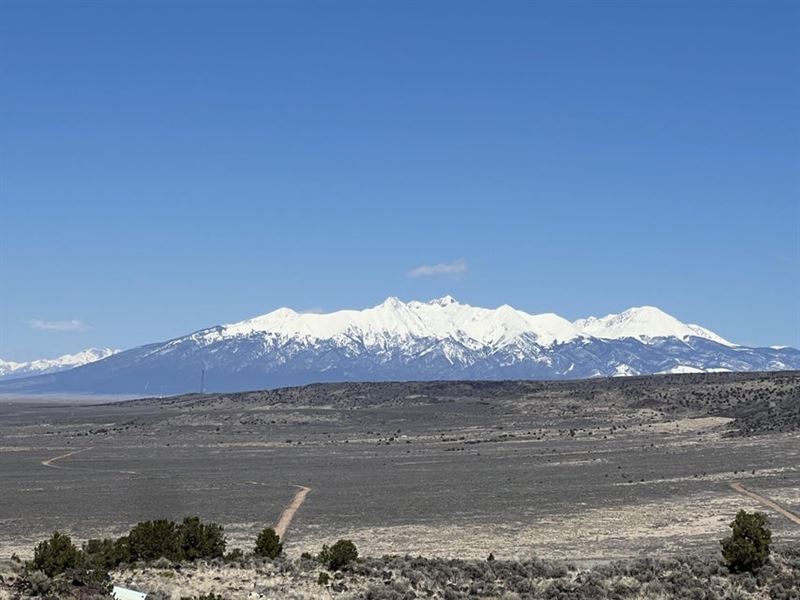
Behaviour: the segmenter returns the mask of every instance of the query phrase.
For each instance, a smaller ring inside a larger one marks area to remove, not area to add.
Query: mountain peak
[[[730,346],[734,345],[714,333],[701,327],[684,323],[654,306],[631,307],[621,313],[578,320],[572,323],[553,313],[534,315],[503,305],[496,309],[481,308],[459,303],[453,296],[446,295],[426,302],[412,301],[406,303],[392,295],[373,308],[362,310],[342,310],[330,313],[303,314],[284,307],[265,315],[199,333],[204,337],[235,337],[259,334],[284,339],[331,340],[343,337],[358,339],[367,346],[376,345],[383,347],[390,339],[407,340],[414,339],[447,340],[472,347],[484,346],[495,349],[519,342],[523,339],[533,340],[541,346],[567,342],[582,337],[609,339],[634,338],[644,341],[654,338],[672,337],[684,340],[695,336]]]
[[[657,307],[649,305],[642,305],[644,306],[630,307],[621,314],[648,315],[663,315],[669,317],[667,313]]]
[[[380,304],[377,306],[379,307],[396,308],[402,306],[404,303],[398,298],[394,296],[389,296]]]
[[[438,298],[430,300],[427,304],[434,306],[445,307],[454,304],[458,304],[456,299],[449,295],[445,295],[445,296]]]
[[[609,314],[604,317],[591,317],[575,321],[574,325],[585,334],[592,337],[608,339],[633,338],[644,339],[662,337],[673,337],[681,339],[686,339],[690,337],[701,337],[724,345],[733,346],[730,342],[710,331],[699,326],[686,324],[660,309],[653,306],[644,306],[632,307],[618,314]]]
[[[348,309],[325,313],[300,313],[284,308],[247,321],[204,329],[179,338],[135,348],[80,367],[77,371],[0,383],[0,393],[84,392],[153,394],[182,393],[196,389],[201,368],[205,368],[207,389],[229,391],[308,383],[314,381],[485,379],[541,378],[552,379],[661,373],[799,369],[800,351],[793,349],[738,348],[700,326],[684,323],[653,306],[636,306],[620,313],[570,322],[553,313],[531,314],[506,304],[493,309],[460,304],[451,295],[429,301],[402,301],[392,296],[377,306],[360,310]],[[0,372],[16,369],[18,365],[0,362]]]

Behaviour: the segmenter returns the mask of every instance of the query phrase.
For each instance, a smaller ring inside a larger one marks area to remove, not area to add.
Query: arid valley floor
[[[301,485],[311,488],[288,528],[286,551],[292,557],[344,537],[353,539],[363,555],[404,554],[447,557],[516,559],[533,556],[590,563],[617,558],[666,555],[716,546],[739,508],[764,510],[770,515],[775,542],[800,540],[800,525],[790,515],[800,513],[800,433],[797,428],[800,380],[798,373],[691,375],[556,383],[515,382],[336,384],[232,395],[201,395],[77,406],[4,401],[0,412],[0,556],[29,556],[34,544],[58,528],[79,539],[120,535],[139,520],[192,515],[223,524],[231,547],[251,548],[257,531],[276,522]],[[783,506],[789,517],[730,486],[734,482]]]

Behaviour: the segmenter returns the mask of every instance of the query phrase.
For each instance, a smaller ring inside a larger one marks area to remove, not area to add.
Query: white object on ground
[[[144,593],[128,589],[118,586],[114,586],[112,592],[112,596],[117,600],[145,600],[147,595]]]

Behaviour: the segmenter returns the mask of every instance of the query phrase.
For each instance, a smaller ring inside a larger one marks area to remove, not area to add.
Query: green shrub
[[[325,572],[320,572],[317,581],[318,585],[325,586],[329,584],[330,578],[329,574]]]
[[[277,558],[282,551],[283,545],[280,541],[280,538],[273,528],[265,528],[259,535],[256,542],[255,553],[256,555],[272,559]]]
[[[222,526],[215,524],[203,524],[198,517],[186,517],[178,528],[178,554],[181,559],[193,561],[199,559],[218,558],[223,556],[226,544]]]
[[[63,572],[68,569],[74,569],[79,565],[81,556],[79,550],[72,542],[69,536],[60,533],[56,531],[49,540],[44,541],[37,545],[34,551],[34,557],[31,563],[33,569],[41,571],[50,577]]]
[[[233,562],[240,561],[244,559],[244,555],[243,551],[239,548],[234,548],[224,555],[224,560],[227,562]]]
[[[84,543],[81,551],[83,563],[87,568],[106,571],[113,569],[122,563],[130,561],[130,553],[128,547],[128,538],[125,536],[116,540],[108,539],[91,539]]]
[[[765,563],[769,554],[769,548],[771,536],[766,515],[760,512],[750,513],[740,509],[731,525],[732,534],[721,541],[723,557],[730,571],[735,572],[754,572]]]
[[[133,527],[128,536],[128,545],[131,561],[141,560],[148,561],[163,557],[172,560],[179,560],[178,533],[178,528],[175,522],[161,519],[159,520],[142,522]]]
[[[357,559],[358,553],[355,544],[349,540],[338,540],[332,547],[324,546],[318,557],[319,561],[327,565],[330,570],[338,570],[343,568]]]
[[[222,558],[226,544],[223,527],[215,523],[203,524],[198,517],[186,517],[180,525],[166,519],[142,522],[132,528],[127,538],[119,538],[117,552],[125,560],[138,560],[151,561],[161,557],[171,561]]]

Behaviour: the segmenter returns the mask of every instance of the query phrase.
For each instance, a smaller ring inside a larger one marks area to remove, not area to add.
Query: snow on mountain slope
[[[382,346],[389,342],[419,339],[451,340],[472,348],[484,347],[499,348],[511,343],[524,335],[544,346],[575,339],[580,334],[570,322],[554,314],[532,315],[505,305],[493,310],[459,303],[449,295],[426,303],[415,301],[405,303],[393,297],[374,307],[363,310],[342,310],[326,314],[305,314],[282,308],[262,316],[204,331],[202,337],[209,342],[239,336],[248,336],[257,332],[285,339],[331,340],[354,337],[368,346]]]
[[[41,359],[25,362],[19,362],[0,360],[0,379],[7,379],[56,372],[91,363],[108,357],[119,352],[119,350],[107,348],[90,348],[74,354],[66,354],[54,359]]]
[[[270,388],[324,381],[345,381],[491,379],[558,379],[722,371],[758,371],[800,369],[800,351],[792,348],[755,348],[733,345],[706,329],[683,323],[653,307],[634,308],[617,315],[570,322],[554,314],[533,315],[506,305],[491,309],[469,306],[447,296],[428,302],[403,302],[394,297],[366,310],[342,310],[326,314],[305,314],[286,308],[240,322],[203,329],[184,336],[131,349],[100,360],[58,372],[0,382],[0,394],[72,393],[161,395],[196,391],[202,379],[205,391],[230,391]]]
[[[636,338],[642,340],[658,337],[673,337],[681,339],[696,337],[707,339],[728,346],[735,346],[720,336],[698,325],[685,324],[657,308],[649,306],[631,308],[619,314],[610,314],[601,318],[592,317],[576,320],[573,324],[579,331],[588,336],[605,339]]]
[[[323,381],[356,381],[458,379],[565,379],[711,371],[758,371],[800,369],[800,351],[795,349],[753,348],[732,345],[713,333],[695,325],[687,325],[653,307],[634,308],[617,315],[570,322],[554,314],[533,315],[506,305],[491,309],[469,306],[447,296],[428,302],[403,302],[394,297],[366,310],[342,310],[326,314],[302,314],[285,307],[253,319],[199,330],[184,336],[131,349],[100,360],[56,373],[0,381],[0,394],[72,393],[161,395],[196,391],[202,379],[205,390],[221,392],[287,386]]]
[[[592,337],[604,339],[673,337],[683,339],[698,337],[729,346],[734,345],[714,333],[697,325],[685,324],[655,307],[635,307],[618,314],[580,319],[572,323],[553,313],[532,315],[505,305],[493,310],[460,303],[449,295],[427,302],[412,301],[405,303],[393,297],[374,307],[363,310],[342,310],[325,314],[303,314],[284,307],[262,316],[208,330],[205,336],[210,341],[260,333],[285,339],[332,340],[343,338],[356,338],[369,346],[380,346],[390,341],[426,338],[455,340],[468,346],[500,348],[525,336],[542,346],[566,342],[582,337]]]

